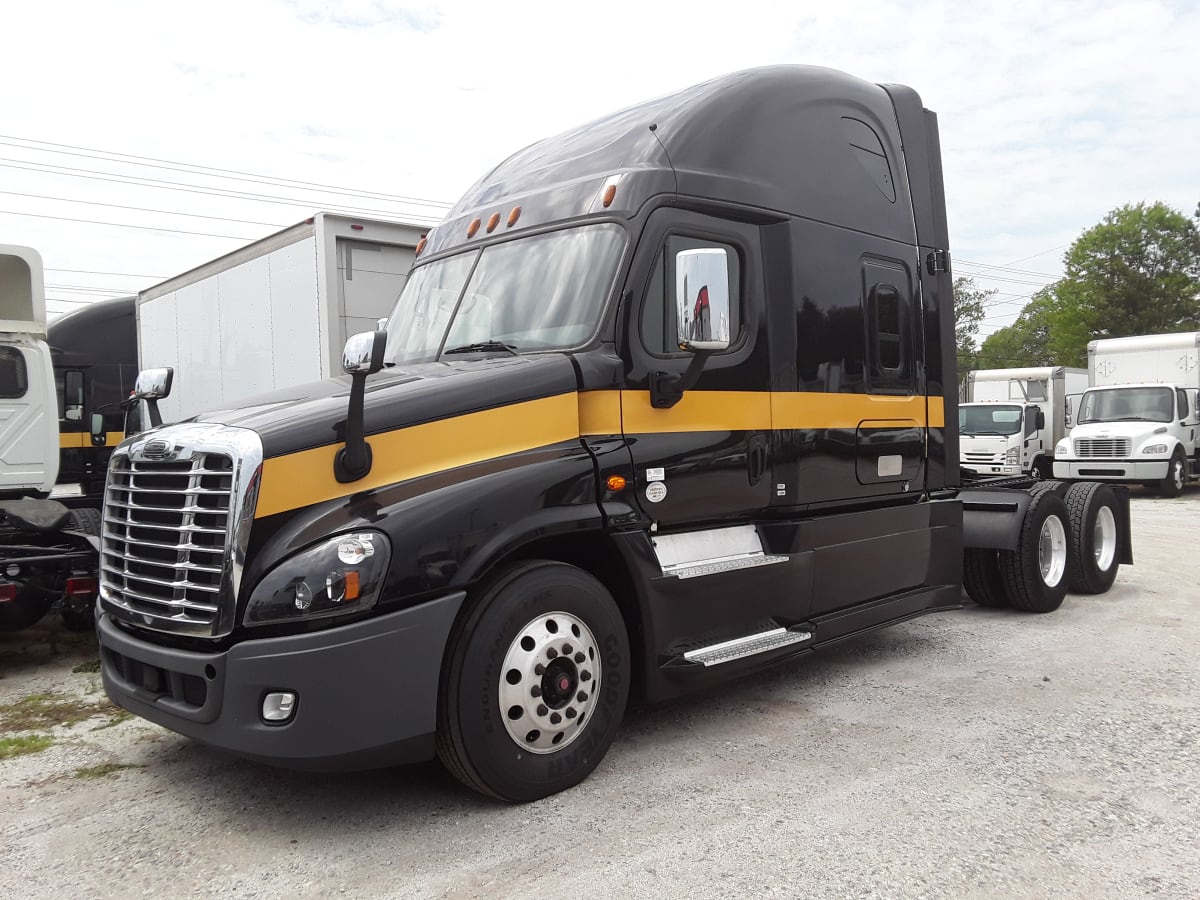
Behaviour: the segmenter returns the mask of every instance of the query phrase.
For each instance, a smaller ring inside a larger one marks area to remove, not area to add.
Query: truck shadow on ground
[[[530,810],[554,803],[553,797],[531,805],[513,807],[475,794],[460,785],[437,761],[369,772],[321,774],[284,770],[245,760],[165,732],[156,751],[147,755],[138,775],[153,777],[156,787],[200,819],[234,822],[264,839],[334,839],[351,826],[357,831],[379,828],[436,828],[445,819],[467,814],[505,816],[512,810]],[[740,718],[770,710],[776,720],[807,716],[804,708],[818,708],[845,679],[862,679],[869,668],[932,651],[942,638],[936,630],[899,627],[857,638],[815,655],[787,661],[704,692],[658,705],[637,705],[628,710],[609,757],[590,778],[570,792],[572,797],[594,791],[616,772],[604,770],[615,755],[623,765],[654,766],[648,759],[638,759],[644,749],[652,745],[655,754],[703,753],[707,738],[695,729],[700,720],[721,728],[724,717]],[[773,741],[770,728],[754,739]],[[729,723],[730,729],[741,730],[746,723]]]

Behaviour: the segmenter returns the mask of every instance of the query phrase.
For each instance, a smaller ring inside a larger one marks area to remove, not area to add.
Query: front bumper
[[[1149,482],[1162,480],[1168,476],[1169,459],[1142,461],[1115,459],[1089,459],[1064,461],[1056,460],[1053,466],[1054,478],[1064,480],[1116,481],[1127,482]]]
[[[208,653],[159,646],[120,629],[108,613],[98,614],[102,682],[111,701],[135,714],[191,738],[258,761],[289,768],[323,771],[365,769],[419,761],[433,757],[439,677],[446,640],[465,595],[459,591],[413,608],[338,627],[301,635],[245,641],[224,651]],[[259,713],[266,693],[283,690],[297,693],[295,713],[286,724],[266,724]]]
[[[968,463],[961,463],[959,467],[972,471],[981,476],[1003,475],[1008,476],[1014,476],[1024,474],[1022,467],[1018,465],[1007,465],[973,462]]]

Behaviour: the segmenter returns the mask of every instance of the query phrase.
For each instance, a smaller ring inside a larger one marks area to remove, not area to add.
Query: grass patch
[[[83,662],[72,668],[72,673],[77,674],[98,673],[102,667],[99,658]]]
[[[124,721],[132,717],[133,714],[126,710],[119,708],[115,708],[115,711],[111,713],[107,721],[92,727],[92,731],[107,729],[119,724]]]
[[[0,760],[6,759],[21,755],[39,752],[45,750],[53,744],[53,738],[48,735],[35,734],[0,738]]]
[[[16,732],[56,726],[69,726],[100,714],[110,714],[117,710],[107,699],[97,701],[87,701],[58,693],[39,693],[29,695],[13,703],[0,706],[0,724],[4,731]]]
[[[71,777],[79,779],[95,779],[102,778],[114,773],[122,770],[137,767],[131,764],[115,763],[104,763],[98,765],[78,768]]]

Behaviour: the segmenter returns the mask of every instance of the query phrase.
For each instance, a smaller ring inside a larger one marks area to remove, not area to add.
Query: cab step
[[[658,535],[653,538],[653,545],[663,574],[681,579],[698,577],[786,562],[790,559],[785,555],[769,555],[765,553],[756,526],[745,525],[672,535]]]
[[[697,663],[706,667],[728,662],[812,640],[812,633],[808,631],[792,631],[782,627],[767,631],[753,634],[688,651],[682,655],[688,663]]]

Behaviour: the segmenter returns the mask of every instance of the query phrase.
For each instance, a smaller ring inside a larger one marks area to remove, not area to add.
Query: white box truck
[[[1054,366],[1043,367],[979,370],[968,373],[966,402],[959,405],[960,466],[980,476],[1031,474],[1039,479],[1051,477],[1055,447],[1066,434],[1078,400],[1088,385],[1088,374],[1086,369]]]
[[[1198,435],[1200,428],[1200,332],[1181,333],[1096,340],[1089,343],[1089,388],[1081,398],[1073,432],[1056,446],[1055,478],[1071,480],[1081,479],[1138,483],[1157,488],[1165,496],[1178,496],[1187,482],[1200,478]]]
[[[141,292],[137,301],[137,333],[140,368],[174,367],[174,390],[159,404],[165,421],[179,421],[204,411],[227,408],[251,396],[340,375],[342,350],[349,335],[375,329],[380,318],[387,316],[402,288],[414,258],[414,249],[428,227],[396,222],[342,216],[321,212],[309,219]]]

